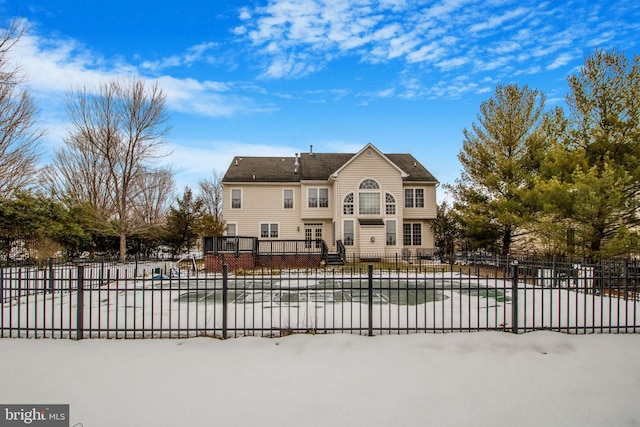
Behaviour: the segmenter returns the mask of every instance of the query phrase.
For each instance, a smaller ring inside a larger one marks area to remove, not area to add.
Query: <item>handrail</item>
[[[336,244],[337,250],[337,252],[340,256],[343,261],[346,259],[346,248],[343,243],[342,240],[337,240]]]

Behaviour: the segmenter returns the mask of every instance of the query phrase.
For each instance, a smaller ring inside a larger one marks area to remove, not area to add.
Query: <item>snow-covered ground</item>
[[[640,425],[640,368],[640,335],[567,335],[550,332],[537,332],[519,335],[497,332],[426,334],[366,337],[346,334],[322,335],[295,335],[275,339],[246,337],[223,341],[209,338],[169,340],[102,340],[0,339],[1,364],[0,403],[69,403],[71,426],[95,427],[132,426],[468,426],[628,426]]]

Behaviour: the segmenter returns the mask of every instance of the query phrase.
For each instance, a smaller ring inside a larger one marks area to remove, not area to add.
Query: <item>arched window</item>
[[[375,180],[371,179],[366,179],[361,182],[359,189],[364,190],[371,190],[378,189],[380,188],[378,184]]]
[[[359,215],[380,215],[380,186],[374,179],[365,179],[360,183],[358,195]]]
[[[354,211],[354,193],[350,193],[345,196],[343,203],[343,214],[348,215],[353,215]]]
[[[392,194],[386,193],[385,196],[385,211],[386,215],[395,215],[396,213],[396,203],[395,199]]]

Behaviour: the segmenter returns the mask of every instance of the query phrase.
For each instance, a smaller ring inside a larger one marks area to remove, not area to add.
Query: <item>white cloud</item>
[[[575,45],[589,45],[591,41],[614,40],[626,31],[632,30],[628,23],[624,28],[605,22],[590,26],[584,23],[590,18],[589,9],[566,3],[505,0],[484,1],[476,0],[439,0],[428,4],[398,0],[375,1],[363,0],[271,0],[266,6],[243,10],[240,14],[243,29],[239,42],[248,41],[253,52],[264,64],[263,75],[270,78],[299,78],[331,67],[332,61],[345,57],[374,64],[391,63],[406,70],[445,71],[454,78],[458,75],[482,76],[508,66],[511,75],[527,74],[569,65],[577,58],[572,50]],[[426,92],[422,88],[404,93],[411,96]]]
[[[546,68],[549,70],[553,70],[565,65],[575,58],[572,55],[568,53],[562,53],[556,57]]]
[[[176,111],[210,117],[228,116],[250,112],[270,110],[271,107],[258,106],[252,98],[253,88],[245,89],[246,95],[239,94],[243,88],[234,86],[235,92],[231,93],[230,83],[207,81],[200,81],[189,78],[177,78],[166,75],[155,77],[147,76],[141,72],[151,68],[160,69],[174,63],[185,65],[202,59],[217,44],[209,42],[191,46],[182,56],[170,56],[155,64],[143,62],[140,68],[125,62],[103,58],[71,39],[51,37],[43,37],[29,30],[20,41],[9,53],[11,59],[19,65],[26,76],[28,86],[48,114],[53,114],[60,110],[60,100],[69,91],[86,87],[89,91],[108,80],[135,77],[157,82],[166,95],[168,107]],[[48,109],[48,105],[56,98],[56,106]]]
[[[441,61],[436,64],[437,67],[444,71],[450,70],[456,68],[458,68],[468,63],[469,59],[465,57],[456,57],[458,58],[453,58]]]

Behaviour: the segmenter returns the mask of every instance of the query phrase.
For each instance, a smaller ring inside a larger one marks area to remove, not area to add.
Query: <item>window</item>
[[[345,220],[343,223],[343,244],[346,246],[353,246],[354,244],[354,221],[352,220]]]
[[[359,189],[366,190],[380,189],[378,184],[375,180],[371,179],[366,179],[360,183]]]
[[[390,246],[394,246],[397,244],[396,233],[396,221],[394,220],[387,220],[386,223],[386,245]]]
[[[237,224],[233,223],[228,223],[226,229],[227,230],[226,235],[229,236],[236,236],[237,234]]]
[[[241,209],[242,205],[242,193],[240,189],[232,189],[231,192],[231,208],[234,209]]]
[[[343,203],[343,214],[348,215],[353,215],[354,213],[354,194],[350,193],[345,196]]]
[[[418,208],[423,208],[424,206],[424,189],[415,189],[415,207]]]
[[[392,194],[386,193],[385,196],[385,211],[386,215],[395,215],[396,213],[396,204],[395,199]]]
[[[376,181],[372,179],[365,179],[360,183],[358,197],[359,215],[380,215],[380,192],[378,191],[380,187]]]
[[[405,189],[405,208],[424,208],[424,189]]]
[[[261,238],[278,238],[278,224],[276,223],[261,223],[260,226],[260,234]]]
[[[324,208],[328,207],[328,188],[309,188],[308,193],[308,208]]]
[[[406,246],[421,246],[421,223],[404,223],[403,226],[403,244]]]
[[[291,189],[285,189],[283,192],[283,199],[284,209],[292,209],[294,205],[293,204],[293,190]]]
[[[380,215],[380,193],[359,193],[359,214],[364,215]]]

